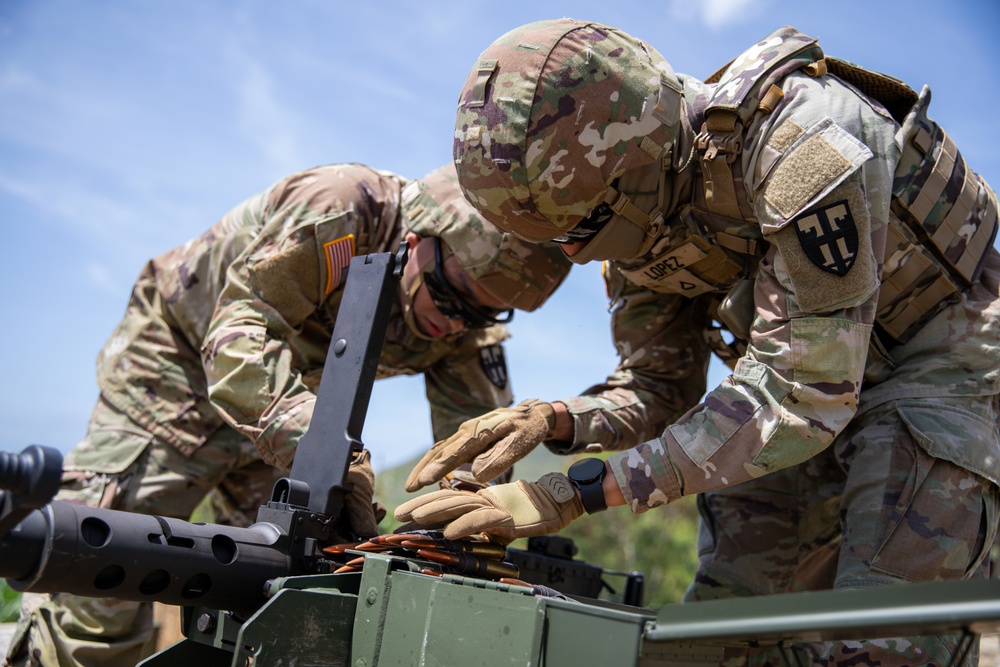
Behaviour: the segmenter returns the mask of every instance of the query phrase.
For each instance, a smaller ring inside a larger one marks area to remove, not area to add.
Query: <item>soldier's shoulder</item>
[[[402,188],[407,183],[406,179],[386,171],[382,171],[357,163],[344,163],[319,166],[300,171],[283,178],[272,186],[268,192],[269,208],[278,209],[293,206],[302,206],[315,211],[351,210],[361,212],[377,210],[387,203],[398,205]]]

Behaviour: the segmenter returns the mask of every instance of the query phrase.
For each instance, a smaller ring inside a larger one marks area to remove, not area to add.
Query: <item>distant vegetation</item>
[[[0,623],[8,623],[17,621],[19,613],[21,594],[8,586],[5,580],[0,580]]]

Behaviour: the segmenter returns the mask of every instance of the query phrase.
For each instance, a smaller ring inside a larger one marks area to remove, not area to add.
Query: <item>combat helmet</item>
[[[681,85],[666,60],[646,43],[609,26],[567,19],[532,22],[502,36],[483,53],[460,93],[454,141],[454,155],[463,192],[482,215],[500,228],[534,242],[578,235],[599,216],[603,225],[587,245],[585,261],[593,259],[620,259],[642,254],[654,242],[662,226],[662,191],[680,121]],[[643,169],[653,172],[652,201],[635,202],[617,182],[623,175]]]
[[[402,194],[402,212],[406,228],[422,237],[438,237],[472,279],[489,294],[519,310],[532,311],[541,306],[565,279],[571,266],[555,244],[547,243],[538,245],[525,242],[485,220],[464,197],[458,183],[455,166],[450,163],[407,185]]]

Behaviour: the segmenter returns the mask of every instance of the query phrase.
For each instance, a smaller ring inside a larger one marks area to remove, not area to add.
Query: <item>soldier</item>
[[[549,403],[529,401],[465,423],[454,437],[437,443],[412,472],[406,486],[415,490],[465,461],[485,480],[543,442],[557,454],[627,450],[574,463],[568,472],[467,493],[441,490],[399,506],[397,517],[426,524],[446,522],[448,538],[485,530],[509,538],[557,531],[582,514],[626,503],[635,514],[691,494],[701,494],[700,564],[687,601],[827,588],[848,589],[988,576],[988,552],[996,534],[1000,473],[998,397],[1000,386],[1000,255],[992,246],[996,231],[997,197],[927,114],[930,90],[917,94],[898,80],[825,56],[816,41],[786,26],[752,47],[705,82],[675,73],[652,47],[618,30],[592,23],[561,19],[530,24],[504,35],[483,53],[460,95],[454,152],[465,196],[494,224],[531,241],[557,240],[573,262],[604,260],[620,364],[610,378],[577,397]],[[946,664],[955,650],[957,637],[912,638],[809,646],[816,664]],[[705,395],[705,370],[713,349],[730,364],[732,375]],[[778,659],[762,651],[754,665]],[[724,339],[716,322],[736,338]],[[752,658],[734,654],[732,665]]]
[[[452,164],[414,182],[358,164],[324,166],[294,174],[236,207],[199,237],[148,262],[136,282],[125,316],[98,357],[97,376],[101,394],[84,440],[67,455],[60,500],[185,519],[212,488],[236,511],[234,521],[248,525],[280,476],[290,468],[298,440],[307,428],[352,255],[398,250],[401,240],[409,241],[409,253],[380,358],[378,377],[423,373],[435,437],[442,438],[468,418],[513,401],[502,346],[514,308],[533,311],[551,295],[568,273],[569,263],[555,247],[527,244],[481,219],[460,193]],[[30,597],[10,653],[11,664],[132,666],[148,653],[153,635],[150,604],[56,595]],[[373,505],[374,475],[365,450],[351,463],[343,514],[358,537],[377,534]]]

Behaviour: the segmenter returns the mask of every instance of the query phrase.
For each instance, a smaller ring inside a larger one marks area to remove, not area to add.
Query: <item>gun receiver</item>
[[[335,323],[311,425],[299,443],[290,475],[275,484],[270,501],[260,509],[256,523],[247,528],[191,523],[177,519],[95,508],[51,500],[59,488],[62,457],[56,449],[32,445],[18,455],[0,454],[0,573],[16,591],[65,592],[84,596],[208,606],[248,615],[266,601],[265,583],[277,577],[330,571],[330,563],[319,550],[322,543],[341,542],[353,538],[340,520],[348,467],[354,453],[362,448],[361,435],[395,290],[407,258],[407,244],[402,243],[398,252],[359,256],[352,259],[339,315]]]

